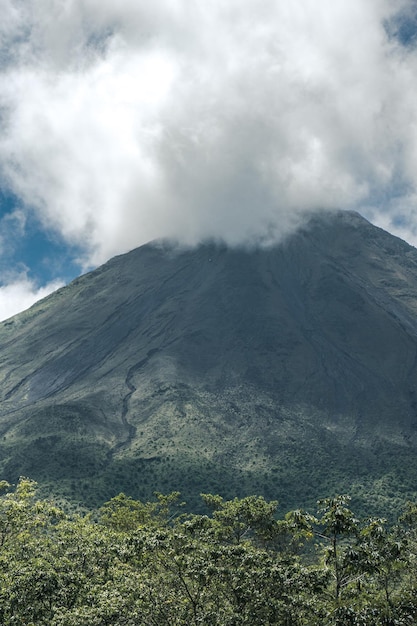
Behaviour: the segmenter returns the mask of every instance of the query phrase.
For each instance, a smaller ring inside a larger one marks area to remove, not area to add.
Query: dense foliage
[[[67,514],[49,501],[36,499],[36,483],[23,477],[13,491],[6,482],[0,483],[3,493],[0,499],[0,623],[6,626],[132,626],[143,625],[302,626],[326,625],[385,626],[416,624],[417,615],[417,506],[410,504],[396,525],[389,526],[383,519],[358,520],[350,508],[347,495],[320,500],[316,517],[301,510],[289,512],[282,520],[277,518],[277,503],[255,496],[227,501],[216,495],[202,495],[210,515],[181,514],[179,494],[157,495],[154,502],[143,503],[121,494],[104,504],[100,510],[82,516]]]

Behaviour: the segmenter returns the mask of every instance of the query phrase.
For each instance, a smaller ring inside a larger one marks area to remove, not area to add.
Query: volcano
[[[181,249],[166,242],[151,243],[115,258],[0,325],[0,468],[2,477],[14,483],[20,474],[37,480],[41,489],[85,506],[96,506],[121,491],[141,500],[155,493],[177,490],[192,505],[203,491],[231,497],[254,493],[279,500],[283,507],[306,506],[320,497],[348,492],[369,511],[393,510],[407,499],[417,499],[417,249],[371,224],[355,212],[319,213],[283,243],[272,247],[232,248],[211,241],[192,249]]]

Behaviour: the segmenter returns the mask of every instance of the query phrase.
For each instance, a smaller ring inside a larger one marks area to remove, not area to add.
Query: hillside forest
[[[412,625],[417,621],[417,505],[410,502],[394,524],[380,518],[356,518],[346,494],[320,500],[314,514],[298,509],[278,517],[278,503],[256,495],[228,501],[217,495],[201,494],[208,514],[185,513],[178,493],[156,494],[152,501],[144,503],[121,493],[96,510],[83,514],[65,511],[50,500],[37,498],[36,482],[22,477],[14,487],[2,480],[0,502],[0,623],[6,626],[198,626],[255,626]]]

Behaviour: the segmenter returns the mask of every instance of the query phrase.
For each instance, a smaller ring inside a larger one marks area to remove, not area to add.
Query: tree
[[[219,495],[201,494],[205,504],[213,510],[213,518],[217,523],[218,534],[224,539],[238,544],[246,539],[251,539],[263,545],[273,540],[279,533],[281,529],[275,517],[278,505],[277,501],[268,502],[261,496],[250,496],[240,499],[236,498],[232,500],[226,501]]]
[[[167,495],[156,492],[156,501],[152,502],[143,503],[121,493],[104,504],[99,510],[99,518],[101,523],[110,528],[120,531],[129,531],[145,525],[164,525],[174,518],[176,514],[172,508],[183,505],[178,503],[180,492],[173,492]]]
[[[318,528],[315,535],[327,543],[324,549],[324,562],[331,572],[334,583],[334,599],[337,606],[340,602],[341,594],[344,588],[357,579],[358,574],[356,566],[357,561],[355,551],[349,540],[356,539],[359,532],[359,521],[348,507],[351,498],[347,495],[338,495],[332,498],[323,499],[318,501],[318,512],[321,516],[318,520]]]

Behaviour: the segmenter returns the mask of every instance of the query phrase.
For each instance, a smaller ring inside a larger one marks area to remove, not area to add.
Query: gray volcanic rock
[[[190,502],[202,491],[217,491],[228,497],[256,492],[281,501],[284,506],[300,506],[338,491],[347,491],[379,510],[417,496],[417,250],[374,226],[353,212],[320,213],[282,245],[261,249],[230,249],[216,243],[182,251],[165,244],[149,244],[116,258],[46,298],[27,311],[0,324],[0,468],[5,479],[14,480],[21,474],[37,479],[44,488],[91,505],[125,490],[135,497],[149,497],[153,491],[180,490]]]

